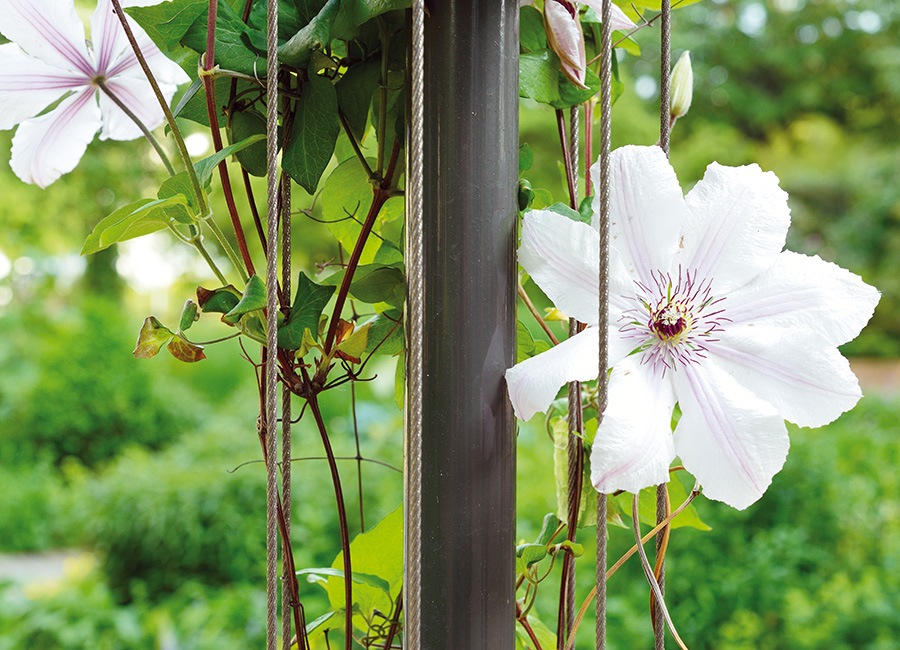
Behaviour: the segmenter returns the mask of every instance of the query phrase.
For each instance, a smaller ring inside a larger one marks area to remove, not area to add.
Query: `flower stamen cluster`
[[[667,274],[655,271],[650,274],[655,284],[650,287],[635,281],[636,291],[634,296],[628,297],[638,306],[624,311],[621,317],[619,330],[625,339],[633,340],[644,364],[649,364],[662,374],[668,369],[674,370],[687,363],[697,363],[699,359],[704,358],[708,343],[715,342],[714,333],[722,330],[722,323],[729,320],[723,316],[725,309],[715,309],[725,298],[712,298],[710,290],[711,281],[698,282],[696,272],[684,271],[679,267],[678,274],[674,280]]]

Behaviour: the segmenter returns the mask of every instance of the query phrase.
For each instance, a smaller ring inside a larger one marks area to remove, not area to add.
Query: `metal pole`
[[[515,252],[518,131],[518,2],[514,0],[445,0],[430,3],[425,22],[423,172],[423,312],[420,504],[418,551],[418,638],[407,638],[407,649],[510,650],[514,647],[515,441],[515,423],[502,376],[515,361]]]

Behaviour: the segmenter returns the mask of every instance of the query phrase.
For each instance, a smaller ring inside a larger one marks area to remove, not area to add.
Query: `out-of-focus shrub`
[[[156,449],[179,436],[191,425],[191,418],[185,401],[167,398],[163,377],[153,376],[153,369],[130,354],[134,344],[134,332],[119,314],[120,306],[100,300],[85,300],[80,309],[71,309],[52,322],[42,321],[28,336],[30,343],[27,350],[39,373],[30,389],[18,397],[9,420],[0,430],[0,461],[28,463],[43,456],[57,463],[70,455],[90,467],[114,457],[125,445],[134,444]]]

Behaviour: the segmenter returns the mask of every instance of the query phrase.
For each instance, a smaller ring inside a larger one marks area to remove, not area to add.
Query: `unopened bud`
[[[691,105],[692,99],[693,76],[689,51],[685,51],[680,57],[674,67],[671,75],[670,96],[670,116],[673,120],[684,116],[688,111]]]
[[[568,0],[546,0],[544,6],[544,19],[545,29],[551,49],[559,56],[562,69],[567,78],[580,88],[586,89],[585,81],[586,56],[582,28],[578,17],[577,6]]]

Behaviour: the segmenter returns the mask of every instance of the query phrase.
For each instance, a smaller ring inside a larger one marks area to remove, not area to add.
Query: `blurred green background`
[[[162,173],[142,143],[93,143],[78,168],[45,191],[20,183],[6,166],[0,171],[0,573],[25,554],[71,549],[61,576],[10,582],[0,589],[0,650],[110,648],[211,649],[260,647],[264,638],[264,477],[255,429],[256,396],[252,370],[234,341],[212,347],[202,364],[182,365],[166,355],[140,362],[129,354],[144,316],[175,322],[184,300],[211,277],[190,252],[160,233],[82,260],[77,253],[94,223],[120,204],[151,194]],[[882,300],[868,329],[844,350],[848,356],[878,358],[890,368],[900,349],[900,13],[891,0],[730,2],[705,1],[677,10],[673,20],[673,62],[684,48],[692,53],[695,81],[693,107],[672,133],[672,161],[685,190],[700,178],[710,160],[732,165],[754,162],[776,173],[792,199],[788,248],[836,262],[883,290]],[[667,561],[669,602],[681,635],[692,649],[892,649],[900,632],[900,495],[897,434],[900,410],[896,387],[874,385],[856,409],[820,431],[794,430],[788,463],[762,500],[742,513],[701,499],[697,509],[712,531],[676,530]],[[362,456],[401,466],[403,418],[394,404],[394,359],[373,368],[376,380],[325,395],[322,406],[339,456],[355,456],[354,429],[359,433]],[[337,522],[325,463],[312,459],[294,463],[293,533],[298,566],[329,566],[338,551]],[[626,92],[614,107],[614,144],[652,144],[658,137],[658,31],[649,27],[635,36],[643,54],[619,59]],[[530,542],[557,501],[547,457],[552,446],[538,422],[519,430],[519,537]],[[360,492],[355,461],[340,461],[353,534],[371,526],[399,503],[403,483],[398,471],[364,462]],[[633,560],[610,583],[609,648],[649,647],[651,641],[645,581]],[[523,104],[520,136],[537,154],[528,179],[561,198],[564,192],[552,112]],[[300,215],[294,221],[294,266],[311,273],[338,257],[338,249],[324,227]],[[296,457],[322,455],[317,436],[304,420],[294,430]],[[327,599],[318,585],[301,584],[308,621],[327,610]],[[557,586],[544,582],[535,611],[552,626]],[[589,592],[594,567],[583,560],[578,574],[579,600]],[[611,530],[611,557],[631,545],[627,530]],[[197,339],[222,335],[214,323],[199,322]],[[591,648],[592,622],[584,623],[577,647]],[[0,156],[7,160],[11,133],[1,133]],[[297,189],[296,206],[306,208],[311,200]],[[586,530],[583,541],[589,555],[593,531]],[[216,213],[225,214],[220,193]],[[365,522],[358,515],[361,492]]]

